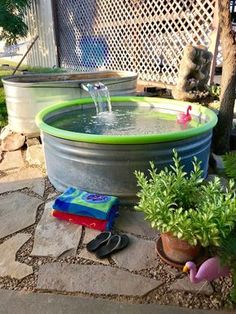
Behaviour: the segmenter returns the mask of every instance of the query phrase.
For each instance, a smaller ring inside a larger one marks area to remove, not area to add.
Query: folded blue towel
[[[83,191],[70,187],[61,195],[56,199],[52,207],[56,210],[62,211],[63,212],[82,216],[86,216],[98,219],[108,220],[111,224],[115,220],[113,219],[119,215],[118,214],[119,201],[117,197],[90,193]]]

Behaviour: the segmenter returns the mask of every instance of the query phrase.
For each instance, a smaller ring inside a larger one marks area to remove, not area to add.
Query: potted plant
[[[226,190],[221,186],[220,179],[216,177],[213,182],[205,182],[202,177],[202,171],[200,167],[200,162],[195,158],[193,162],[193,170],[189,175],[185,172],[180,159],[174,149],[173,165],[163,170],[158,173],[154,166],[153,162],[150,163],[151,169],[149,170],[150,178],[147,178],[143,172],[135,171],[135,173],[140,190],[137,195],[140,198],[136,209],[144,212],[146,220],[150,221],[152,227],[160,231],[164,253],[170,260],[181,263],[194,259],[200,252],[201,246],[206,247],[212,245],[219,246],[222,238],[226,237],[234,227],[236,222],[236,201],[233,181],[229,181],[229,186]]]

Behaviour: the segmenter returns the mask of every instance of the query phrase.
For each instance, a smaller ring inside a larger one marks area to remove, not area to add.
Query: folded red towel
[[[82,216],[61,212],[57,210],[53,210],[52,213],[53,216],[57,218],[62,220],[66,220],[72,223],[77,224],[90,228],[102,231],[107,230],[109,229],[107,229],[109,226],[109,222],[106,220],[100,220],[98,219],[85,216]]]

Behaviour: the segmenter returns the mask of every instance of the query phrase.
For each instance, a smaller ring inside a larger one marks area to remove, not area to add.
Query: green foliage
[[[41,73],[62,73],[66,72],[65,69],[59,68],[50,68],[44,67],[46,68],[40,67],[33,67],[27,66],[27,70],[30,72],[32,72],[36,74],[36,73],[40,74]]]
[[[221,86],[217,84],[212,85],[208,86],[208,90],[211,96],[215,97],[215,98],[219,99],[221,91]]]
[[[231,291],[231,298],[233,302],[236,302],[236,229],[235,229],[224,239],[222,239],[222,242],[219,249],[218,250],[218,254],[222,262],[222,264],[226,265],[229,267],[232,274],[233,280],[234,285]]]
[[[7,113],[5,99],[4,91],[2,87],[0,87],[0,129],[6,125],[7,123]]]
[[[224,265],[229,265],[236,270],[236,229],[235,229],[231,231],[231,232],[226,238],[222,239],[222,242],[219,248],[218,253]]]
[[[234,182],[230,181],[228,189],[224,191],[218,178],[211,182],[207,183],[203,183],[202,174],[199,163],[195,158],[193,164],[193,170],[188,177],[183,167],[176,151],[173,158],[174,164],[170,169],[166,168],[158,173],[151,161],[151,169],[149,170],[150,178],[147,178],[141,171],[135,171],[138,185],[141,189],[137,194],[139,198],[139,202],[136,209],[144,212],[147,220],[151,222],[151,226],[163,232],[171,232],[174,236],[187,241],[194,246],[198,243],[205,247],[211,245],[219,246],[222,238],[226,237],[234,227],[236,222],[236,203],[234,186]]]
[[[29,0],[1,0],[0,5],[0,28],[3,28],[0,32],[0,40],[5,39],[8,45],[15,44],[19,38],[26,37],[28,28],[24,21],[24,17],[29,6],[31,1]]]
[[[236,153],[230,152],[223,156],[223,162],[225,167],[225,171],[226,175],[230,178],[232,178],[236,180]]]

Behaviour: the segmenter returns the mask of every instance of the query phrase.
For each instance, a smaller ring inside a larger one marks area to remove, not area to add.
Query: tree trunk
[[[230,0],[219,0],[219,15],[220,35],[222,48],[223,60],[223,64],[221,85],[220,108],[218,119],[218,123],[214,131],[213,144],[213,149],[215,153],[219,154],[223,154],[230,150],[230,136],[232,128],[233,113],[234,109],[236,82],[236,47],[235,34],[232,30],[232,27],[230,11]]]

